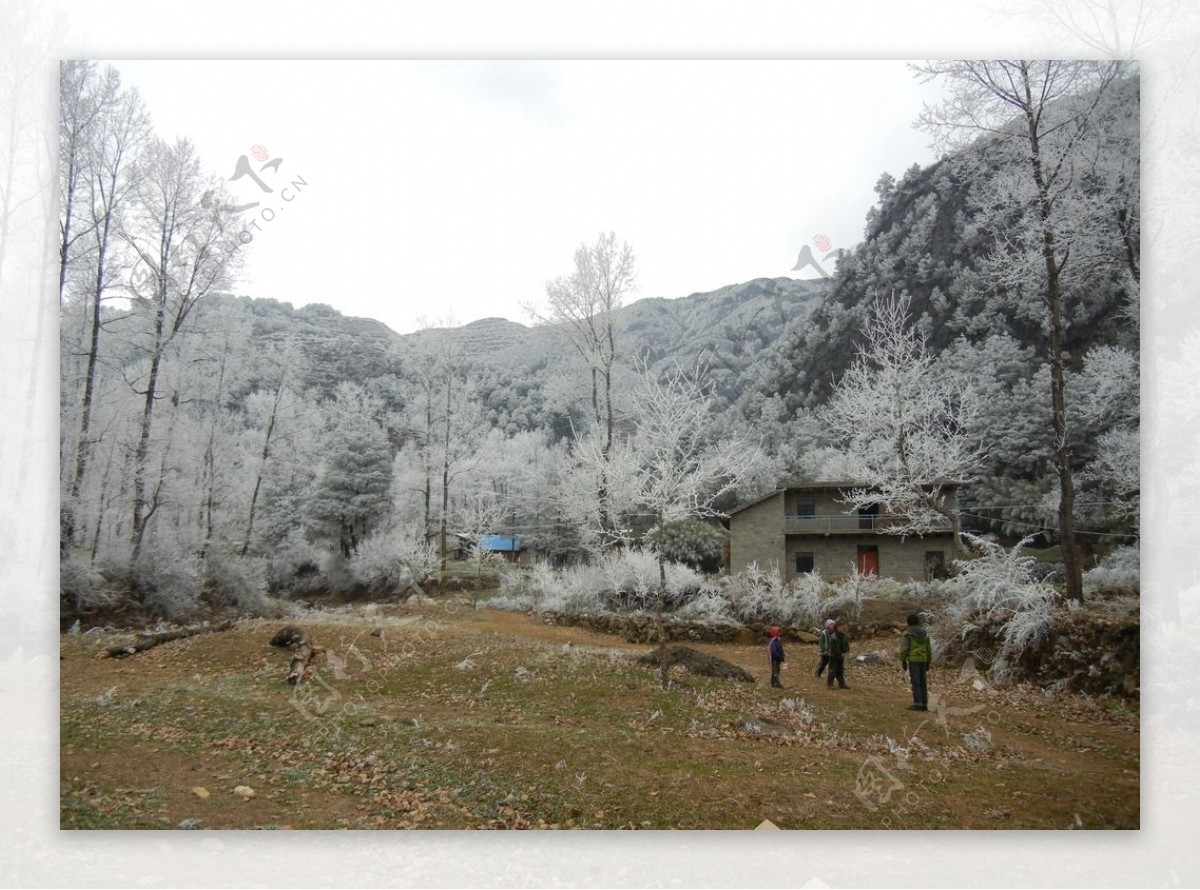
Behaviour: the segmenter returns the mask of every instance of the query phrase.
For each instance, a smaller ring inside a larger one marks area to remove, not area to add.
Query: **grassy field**
[[[267,644],[283,621],[247,621],[228,631],[179,640],[125,659],[97,659],[113,636],[63,636],[61,671],[61,827],[69,829],[201,828],[384,829],[410,828],[753,829],[766,819],[783,829],[961,828],[990,829],[1138,828],[1139,824],[1139,724],[1137,712],[1123,703],[992,687],[964,671],[945,669],[931,674],[934,707],[927,713],[907,711],[908,691],[894,660],[894,638],[854,641],[855,654],[879,650],[886,663],[847,666],[848,690],[832,690],[812,675],[814,648],[790,642],[782,691],[768,687],[765,646],[697,645],[759,677],[753,685],[675,671],[671,689],[662,690],[657,669],[635,665],[630,657],[652,650],[578,629],[547,625],[530,616],[473,608],[461,597],[414,608],[372,606],[308,613],[299,622],[328,652],[310,681],[295,688],[284,683],[288,654]]]

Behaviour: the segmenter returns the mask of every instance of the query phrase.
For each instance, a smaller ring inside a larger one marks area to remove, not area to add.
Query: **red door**
[[[878,547],[874,545],[859,545],[857,552],[857,570],[860,575],[869,575],[878,577],[880,568],[879,561]]]

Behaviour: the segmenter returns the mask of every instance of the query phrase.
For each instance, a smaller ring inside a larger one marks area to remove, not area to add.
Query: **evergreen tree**
[[[326,405],[327,423],[322,442],[323,459],[306,507],[309,534],[312,539],[334,546],[343,557],[349,558],[374,529],[387,521],[390,515],[390,490],[392,475],[392,453],[386,432],[376,418],[383,407],[378,400],[367,395],[361,386],[344,382],[337,388],[333,401]]]

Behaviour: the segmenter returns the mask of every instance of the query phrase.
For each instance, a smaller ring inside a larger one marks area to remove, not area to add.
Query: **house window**
[[[796,516],[800,518],[812,518],[816,516],[815,506],[815,502],[811,501],[799,502],[796,507]]]
[[[805,553],[796,553],[795,558],[795,571],[797,575],[813,573],[815,566],[814,554],[810,552]]]

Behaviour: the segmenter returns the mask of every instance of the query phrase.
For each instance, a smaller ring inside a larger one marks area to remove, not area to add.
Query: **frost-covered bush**
[[[662,583],[658,556],[649,552],[632,550],[607,554],[594,565],[580,570],[583,576],[592,575],[594,585],[604,607],[614,611],[646,611],[655,609]],[[669,609],[677,608],[698,592],[704,581],[703,576],[693,568],[679,563],[667,562],[665,566],[666,594],[665,606]]]
[[[899,598],[909,601],[924,601],[934,604],[939,604],[954,598],[958,595],[959,591],[951,586],[949,581],[941,579],[928,581],[895,582],[895,595]]]
[[[117,597],[108,587],[106,580],[99,570],[89,562],[68,557],[60,565],[60,601],[64,610],[72,614],[86,613],[115,605]]]
[[[357,580],[369,586],[394,591],[403,590],[414,584],[420,585],[432,577],[439,567],[439,555],[416,529],[401,528],[374,534],[360,544],[350,562],[350,570]]]
[[[723,585],[727,579],[717,579],[703,584],[697,594],[675,612],[679,617],[687,620],[711,623],[719,623],[729,621],[733,619],[730,601],[724,594]]]
[[[489,601],[490,605],[501,608],[573,612],[621,611],[628,612],[655,610],[661,582],[657,557],[652,554],[638,551],[605,554],[595,564],[583,565],[556,572],[543,565],[536,566],[531,572],[501,579],[501,593]],[[668,607],[689,600],[704,585],[703,577],[687,566],[668,563],[666,569]]]
[[[297,529],[270,552],[267,569],[268,582],[272,590],[297,593],[302,592],[312,583],[319,579],[322,551],[306,540]]]
[[[777,572],[760,570],[755,564],[743,571],[724,580],[723,594],[729,603],[729,613],[741,623],[772,623],[794,625],[810,625],[816,622],[823,609],[826,588],[821,576],[815,572],[803,575],[785,584]]]
[[[1138,546],[1124,546],[1118,548],[1102,559],[1098,565],[1084,573],[1083,579],[1085,591],[1093,592],[1097,591],[1140,588],[1140,552]]]
[[[199,557],[169,551],[159,546],[151,546],[143,551],[133,570],[133,583],[143,603],[151,610],[170,620],[184,618],[199,607],[204,577],[203,565]]]
[[[541,610],[571,613],[595,612],[603,609],[601,594],[604,589],[601,575],[591,566],[580,566],[562,572],[554,583],[540,590],[540,595],[535,605]]]
[[[210,553],[204,564],[206,588],[211,598],[219,603],[233,605],[241,612],[257,615],[265,615],[268,610],[268,568],[266,559],[259,557],[214,552]]]
[[[547,563],[535,563],[528,571],[522,572],[506,573],[500,576],[500,592],[489,600],[490,607],[517,611],[522,610],[537,609],[548,593],[557,587],[559,574]]]
[[[960,593],[949,612],[951,620],[962,625],[961,635],[989,627],[999,627],[1004,657],[1015,656],[1045,638],[1053,628],[1055,620],[1054,607],[1058,593],[1050,584],[1036,579],[1033,572],[1036,561],[1033,557],[1021,556],[1022,548],[1029,543],[1028,537],[1010,551],[996,543],[970,535],[965,535],[971,546],[979,552],[979,558],[957,562],[958,574],[948,583]]]
[[[329,589],[345,593],[351,591],[357,583],[350,561],[339,551],[328,551],[321,554],[319,566],[320,574],[324,583]]]
[[[823,614],[841,619],[854,619],[860,615],[863,597],[879,597],[898,591],[900,587],[896,583],[872,574],[863,574],[858,571],[856,566],[852,566],[852,572],[841,580],[830,585],[826,599],[822,604]]]

